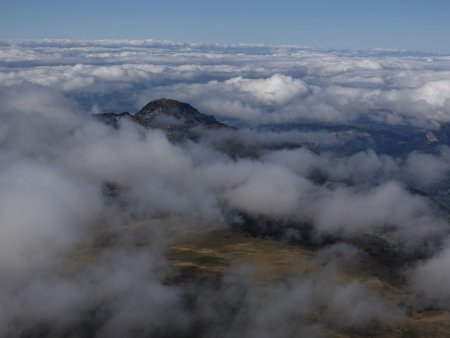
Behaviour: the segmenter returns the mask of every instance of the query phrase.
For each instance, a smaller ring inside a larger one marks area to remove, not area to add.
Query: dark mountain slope
[[[186,127],[190,127],[201,126],[211,128],[217,128],[226,127],[226,125],[219,122],[212,116],[201,113],[196,109],[190,105],[176,100],[163,98],[156,100],[150,102],[146,105],[137,113],[133,116],[134,120],[144,126],[154,128],[162,125],[166,125],[168,121],[172,121],[176,126],[181,124]]]
[[[134,115],[132,115],[126,112],[122,113],[105,113],[93,115],[98,119],[103,122],[117,128],[120,119],[129,118],[135,122],[147,128],[152,128],[164,130],[171,141],[178,141],[186,139],[194,139],[198,138],[199,129],[212,129],[229,128],[228,126],[216,120],[213,116],[204,114],[200,112],[190,105],[176,100],[162,98],[150,102]]]

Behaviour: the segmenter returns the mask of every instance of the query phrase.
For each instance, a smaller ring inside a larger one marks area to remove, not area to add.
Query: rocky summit
[[[95,117],[101,121],[117,128],[119,120],[125,118],[129,118],[135,122],[147,128],[163,129],[170,139],[174,141],[189,138],[196,138],[199,129],[209,129],[228,128],[228,126],[216,120],[214,116],[203,114],[189,104],[171,99],[161,98],[148,103],[143,108],[133,115],[126,112],[122,113],[108,113],[96,114]]]
[[[162,98],[162,99],[155,100],[150,102],[142,108],[139,112],[134,115],[134,119],[141,124],[145,126],[152,127],[168,121],[173,120],[175,124],[181,124],[192,127],[195,126],[202,126],[210,128],[216,128],[225,127],[227,126],[219,122],[212,116],[201,113],[189,104],[175,100]]]

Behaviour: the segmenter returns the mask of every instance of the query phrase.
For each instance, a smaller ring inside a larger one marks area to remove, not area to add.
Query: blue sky
[[[299,0],[257,1],[230,0],[224,1],[167,0],[163,1],[125,0],[0,0],[0,38],[59,38],[82,39],[117,38],[143,39],[148,38],[221,43],[241,42],[287,44],[299,44],[329,48],[387,48],[450,52],[450,1],[440,0],[419,1],[415,0],[325,0],[303,1]]]

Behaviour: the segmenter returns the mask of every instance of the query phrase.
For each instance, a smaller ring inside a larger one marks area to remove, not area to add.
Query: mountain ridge
[[[119,121],[122,119],[128,119],[147,128],[160,129],[164,131],[171,140],[176,141],[187,139],[196,139],[198,136],[198,128],[212,129],[231,128],[230,126],[220,122],[213,116],[202,113],[188,103],[183,102],[172,99],[161,98],[156,100],[151,101],[134,114],[128,112],[114,113],[102,113],[93,115],[96,119],[115,128],[119,128]]]

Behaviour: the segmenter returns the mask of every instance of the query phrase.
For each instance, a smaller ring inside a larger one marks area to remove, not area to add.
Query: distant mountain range
[[[373,125],[368,124],[362,125],[349,125],[306,123],[294,123],[281,125],[267,125],[259,128],[263,130],[284,131],[325,132],[334,136],[336,142],[325,144],[304,143],[304,145],[314,151],[333,151],[343,155],[347,155],[370,149],[380,154],[385,154],[397,157],[406,155],[414,151],[428,152],[432,153],[438,151],[441,145],[450,145],[450,124],[443,125],[438,130],[410,128],[412,127]],[[171,141],[177,141],[188,139],[197,139],[199,135],[199,129],[211,130],[231,127],[218,121],[215,117],[201,113],[189,104],[171,99],[162,98],[150,102],[135,114],[127,112],[117,113],[105,113],[93,115],[98,119],[117,128],[121,119],[129,119],[147,128],[152,128],[164,130]]]
[[[309,132],[324,132],[332,134],[336,138],[336,143],[324,144],[304,144],[309,148],[318,151],[334,151],[340,154],[349,155],[370,149],[380,154],[390,155],[396,157],[406,155],[414,151],[433,153],[439,150],[439,147],[443,145],[450,145],[450,124],[443,125],[437,130],[411,128],[413,127],[372,125],[368,124],[361,126],[347,125],[306,123],[296,124],[276,125],[266,126],[262,128],[274,131],[290,131],[295,130]]]

